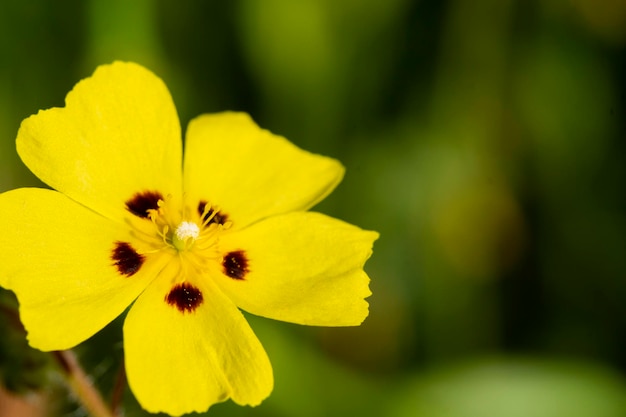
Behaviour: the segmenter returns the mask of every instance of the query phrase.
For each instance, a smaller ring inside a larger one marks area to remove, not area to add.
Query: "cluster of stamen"
[[[182,213],[173,207],[172,198],[166,197],[167,198],[158,200],[156,209],[147,209],[148,217],[152,222],[159,237],[161,242],[161,247],[168,247],[173,249],[180,253],[189,251],[192,249],[203,252],[206,258],[206,251],[212,248],[217,241],[216,234],[220,231],[230,227],[230,222],[222,224],[215,221],[219,217],[219,210],[207,204],[204,205],[203,210],[198,221],[193,221],[194,215],[190,212]]]

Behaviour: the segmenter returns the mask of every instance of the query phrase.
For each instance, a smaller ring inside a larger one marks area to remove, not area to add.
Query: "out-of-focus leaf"
[[[532,359],[486,359],[444,369],[417,378],[410,382],[402,392],[391,416],[396,417],[620,417],[626,415],[626,385],[621,377],[602,367],[583,363]]]
[[[25,332],[21,324],[17,310],[17,301],[12,293],[0,288],[0,385],[5,386],[8,390],[18,393],[24,393],[42,388],[45,384],[50,382],[49,377],[49,367],[51,363],[49,355],[29,347],[25,336]]]

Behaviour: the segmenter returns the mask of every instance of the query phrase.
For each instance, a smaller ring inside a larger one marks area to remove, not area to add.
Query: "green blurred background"
[[[346,179],[317,209],[382,234],[366,267],[371,279],[370,318],[359,328],[309,328],[249,317],[275,366],[275,393],[258,408],[242,408],[226,402],[211,409],[209,415],[244,416],[593,417],[626,417],[626,175],[624,138],[626,134],[626,3],[622,0],[239,0],[235,1],[11,0],[0,4],[0,191],[41,184],[24,168],[15,152],[14,139],[21,120],[43,108],[62,106],[65,94],[99,65],[118,59],[140,62],[164,79],[175,99],[183,127],[199,113],[233,110],[248,111],[259,124],[309,150],[338,158],[347,166]],[[11,390],[41,392],[53,413],[81,416],[86,413],[65,394],[54,371],[46,371],[47,359],[27,350],[7,315],[0,316],[0,375]],[[121,362],[121,319],[77,349],[87,369],[108,398]],[[147,416],[125,392],[126,416]],[[13,299],[4,293],[3,310],[9,310]]]

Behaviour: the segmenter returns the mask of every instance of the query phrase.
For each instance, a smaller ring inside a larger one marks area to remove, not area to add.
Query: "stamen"
[[[214,223],[222,225],[227,221],[227,215],[221,211],[219,207],[213,206],[205,201],[200,201],[197,208],[199,214],[202,220],[202,227],[204,228]]]
[[[210,223],[217,214],[218,212],[217,210],[213,210],[210,205],[206,204],[206,205],[202,213],[201,217],[203,220],[202,226],[205,227]]]

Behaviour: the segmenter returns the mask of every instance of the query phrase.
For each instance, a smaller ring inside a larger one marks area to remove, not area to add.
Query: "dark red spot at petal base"
[[[184,282],[173,287],[167,295],[166,294],[165,300],[169,305],[178,309],[182,314],[192,312],[202,304],[203,300],[202,292],[196,287],[186,282]]]
[[[161,193],[154,191],[145,191],[137,193],[130,199],[126,203],[126,207],[130,212],[139,217],[144,218],[149,218],[148,210],[153,209],[155,210],[158,209],[158,201],[164,199]]]
[[[119,273],[128,277],[134,275],[140,268],[145,260],[144,256],[139,254],[129,243],[123,242],[116,242],[115,247],[110,258],[114,261],[113,265],[117,267]]]
[[[199,214],[202,218],[203,222],[210,218],[212,219],[207,223],[209,224],[216,223],[222,225],[226,223],[228,216],[220,211],[213,216],[214,210],[209,208],[208,213],[204,214],[206,208],[207,202],[205,201],[200,201],[197,208]]]
[[[224,269],[224,273],[231,278],[239,280],[243,280],[245,276],[249,271],[248,266],[248,261],[245,255],[244,251],[239,250],[239,251],[230,252],[224,256],[222,264]]]

